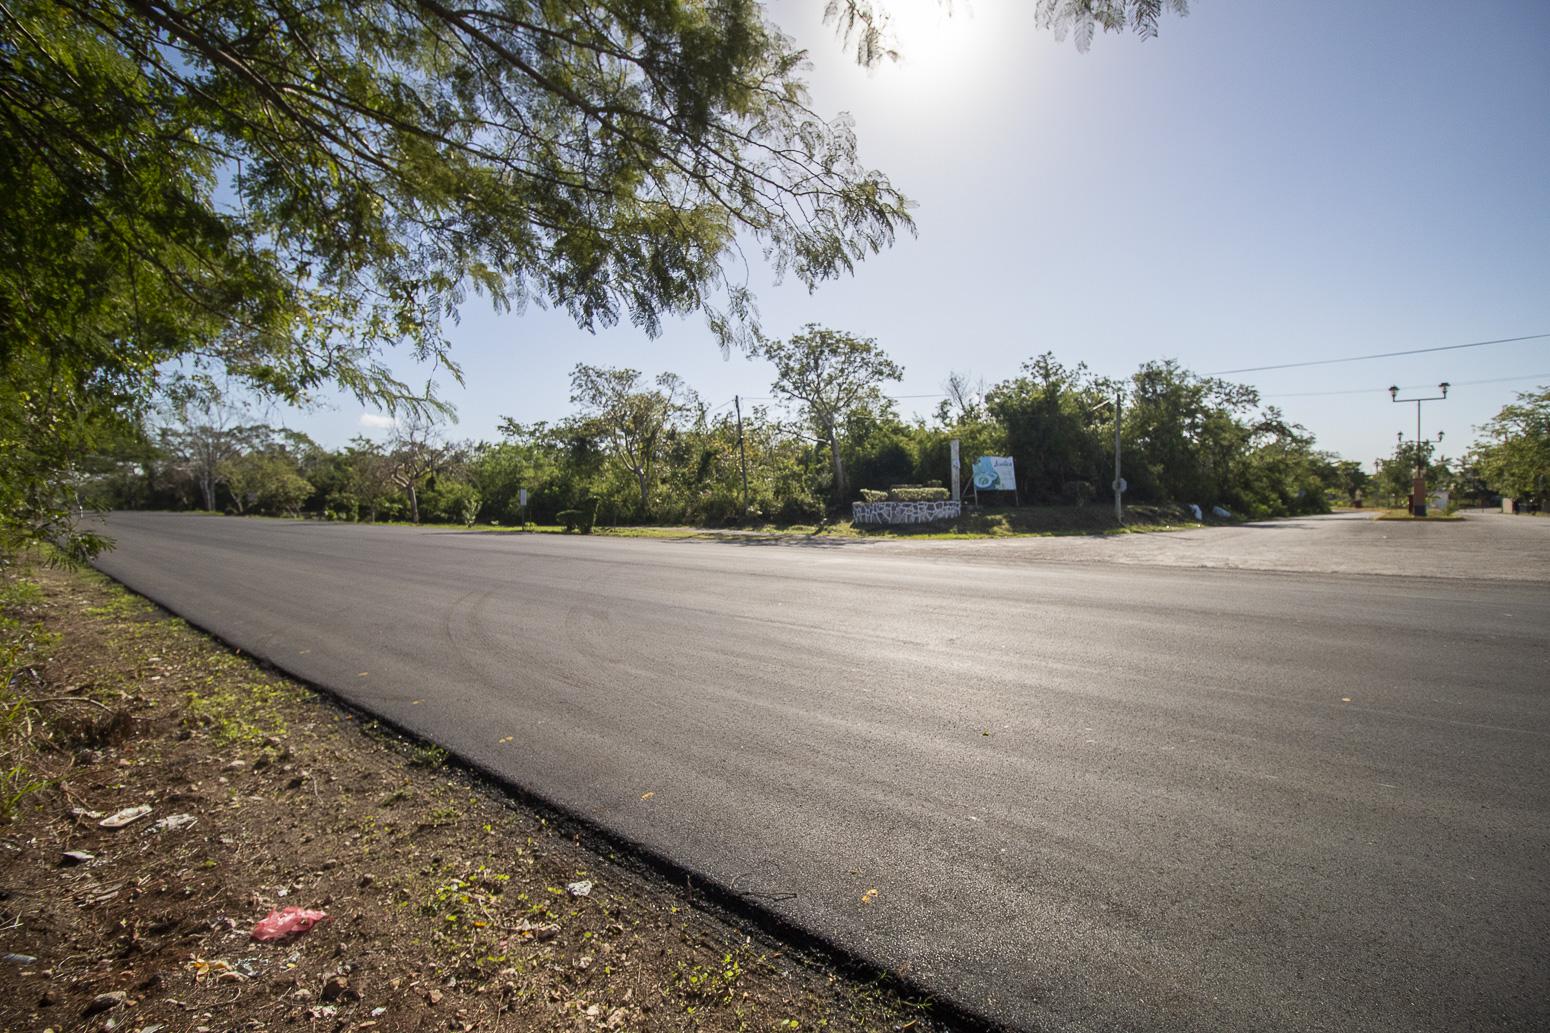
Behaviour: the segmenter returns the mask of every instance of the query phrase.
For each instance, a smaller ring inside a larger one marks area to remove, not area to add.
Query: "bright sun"
[[[954,70],[972,54],[973,20],[969,5],[961,0],[886,0],[880,7],[888,15],[883,38],[899,52],[899,66],[915,72],[941,73]]]

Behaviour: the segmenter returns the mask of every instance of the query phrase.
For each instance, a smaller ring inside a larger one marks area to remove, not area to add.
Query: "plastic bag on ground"
[[[251,933],[252,940],[264,942],[280,940],[292,936],[304,934],[316,924],[330,918],[325,912],[294,907],[288,907],[281,910],[274,911],[256,924]]]

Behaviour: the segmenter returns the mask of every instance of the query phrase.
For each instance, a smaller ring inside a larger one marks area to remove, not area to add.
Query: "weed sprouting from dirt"
[[[201,687],[188,693],[187,700],[189,718],[211,729],[217,741],[222,745],[257,744],[282,737],[287,733],[286,720],[280,708],[284,704],[296,702],[299,696],[295,689],[279,681],[261,678],[239,681],[219,673],[205,676]]]
[[[12,569],[0,574],[0,822],[12,822],[26,798],[48,787],[52,781],[39,770],[38,754],[42,715],[22,689],[24,681],[40,684],[36,669],[58,645],[58,636],[48,632],[32,612],[42,601],[41,588],[33,581]]]

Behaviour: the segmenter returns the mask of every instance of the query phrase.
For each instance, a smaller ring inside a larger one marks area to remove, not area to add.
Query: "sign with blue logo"
[[[988,456],[977,459],[972,468],[972,480],[977,491],[1016,491],[1016,485],[1013,458],[1007,457]]]

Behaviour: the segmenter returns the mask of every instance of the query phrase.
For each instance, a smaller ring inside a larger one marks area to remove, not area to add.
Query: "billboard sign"
[[[1013,458],[1009,457],[988,456],[977,459],[972,468],[972,480],[977,491],[1016,491],[1016,485]]]

